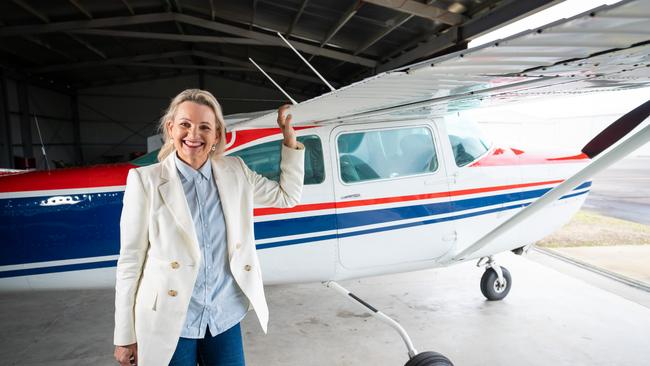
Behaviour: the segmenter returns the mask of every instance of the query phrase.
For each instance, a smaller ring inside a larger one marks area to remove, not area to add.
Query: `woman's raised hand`
[[[291,121],[292,115],[287,113],[291,105],[289,104],[285,104],[278,109],[278,113],[277,122],[283,134],[284,138],[283,142],[287,147],[294,148],[298,147],[295,131],[291,125]]]
[[[115,358],[121,366],[130,366],[138,364],[137,355],[137,343],[125,346],[116,346],[114,354]]]

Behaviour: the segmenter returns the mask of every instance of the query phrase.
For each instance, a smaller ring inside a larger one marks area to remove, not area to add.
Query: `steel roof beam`
[[[351,7],[347,9],[336,24],[331,29],[326,36],[324,40],[320,43],[320,47],[322,47],[328,43],[335,35],[357,12],[364,4],[362,0],[358,0],[353,3]]]
[[[92,52],[104,59],[108,58],[105,53],[101,51],[88,42],[87,42],[79,37],[71,33],[66,32],[67,37],[68,36]]]
[[[216,16],[216,10],[214,4],[214,0],[210,0],[210,12],[211,20],[214,21]]]
[[[490,31],[497,27],[501,27],[516,21],[531,14],[542,10],[552,5],[562,2],[564,0],[529,0],[525,1],[511,0],[500,3],[501,4],[483,16],[474,18],[461,26],[459,34],[464,39],[472,39]]]
[[[321,83],[320,79],[310,76],[306,75],[298,74],[291,70],[286,70],[262,65],[262,67],[266,72],[275,74],[276,75],[284,76],[296,79],[319,84]],[[201,51],[193,51],[193,55],[214,61],[218,61],[242,66],[255,70],[249,67],[251,66],[249,62],[236,59],[224,56],[216,55],[207,52]]]
[[[93,19],[93,17],[91,13],[80,4],[78,0],[69,0],[70,3],[87,17],[90,19]]]
[[[175,13],[153,13],[140,15],[105,18],[97,18],[90,20],[84,20],[57,22],[39,25],[29,25],[4,27],[0,28],[0,37],[7,36],[15,36],[31,34],[40,34],[58,32],[62,32],[79,29],[98,28],[104,27],[123,26],[152,23],[173,21]]]
[[[221,37],[211,36],[189,35],[162,33],[128,31],[104,29],[81,29],[70,31],[70,33],[84,34],[102,36],[131,38],[152,39],[198,43],[213,43],[236,44],[242,44],[264,46],[272,46],[267,43],[253,39],[236,37]]]
[[[0,28],[0,37],[5,36],[59,32],[81,29],[120,26],[170,21],[176,21],[203,28],[253,39],[273,45],[284,45],[280,39],[273,35],[245,29],[184,14],[172,13],[156,13],[152,14],[107,18],[96,18],[91,20],[62,22],[39,25],[16,26]],[[377,65],[377,61],[368,58],[352,55],[344,52],[323,48],[298,41],[292,41],[293,47],[310,54],[315,54],[372,68]]]
[[[217,55],[203,51],[188,51],[176,51],[163,53],[124,57],[102,60],[81,62],[47,66],[29,70],[35,74],[84,68],[97,67],[111,65],[127,65],[133,63],[138,63],[138,66],[144,66],[159,67],[155,64],[140,63],[143,61],[189,56],[195,56],[210,60],[222,62],[239,66],[251,71],[255,71],[248,62],[229,57]],[[264,66],[265,71],[273,74],[314,83],[321,84],[320,80],[314,77],[295,73],[294,71]],[[195,69],[202,69],[199,64]],[[175,64],[169,64],[171,68]],[[177,69],[182,69],[182,66]]]
[[[466,21],[468,19],[463,15],[451,12],[433,5],[425,4],[412,0],[364,0],[365,2],[388,8],[415,16],[426,18],[450,25],[458,25]]]
[[[269,43],[275,45],[280,45],[284,46],[284,44],[277,36],[255,31],[246,30],[233,26],[182,14],[175,14],[178,20],[188,24],[217,31],[241,36]],[[293,40],[292,44],[295,48],[310,54],[318,54],[327,57],[361,65],[372,68],[378,63],[374,60],[334,50],[317,47],[309,44]]]
[[[443,50],[458,42],[458,28],[452,28],[437,36],[432,38],[418,46],[414,49],[399,56],[381,65],[376,68],[376,73],[380,73],[386,71],[405,65],[415,60],[435,53]]]
[[[255,22],[256,12],[257,4],[257,0],[252,0],[252,11],[251,18],[249,26],[249,30],[252,30],[253,27]]]
[[[286,34],[286,38],[290,37],[291,33],[292,33],[294,28],[302,15],[305,9],[308,2],[308,0],[303,0],[301,5],[298,11],[293,18],[292,22]]]
[[[22,0],[12,0],[15,4],[19,6],[31,14],[37,17],[43,21],[43,22],[48,23],[50,22],[49,17],[48,17],[44,14],[40,12]]]
[[[122,0],[123,4],[127,7],[128,10],[131,15],[135,15],[135,13],[132,7],[128,1],[129,0]]]
[[[76,61],[76,59],[68,54],[68,53],[61,51],[55,48],[45,41],[40,39],[33,36],[28,35],[28,36],[23,37],[31,42],[38,45],[58,54],[71,61]]]
[[[226,71],[235,71],[251,72],[256,71],[250,68],[244,67],[213,66],[207,65],[180,64],[153,63],[141,62],[128,62],[117,62],[113,64],[118,65],[140,67],[165,68],[186,69],[203,70]]]
[[[389,61],[377,67],[377,73],[390,70],[413,62],[419,59],[426,57],[457,44],[479,36],[497,27],[519,19],[535,11],[558,2],[558,0],[536,0],[522,1],[512,0],[502,4],[488,13],[482,16],[471,20],[461,26],[451,28],[444,33],[430,38],[416,47]]]
[[[47,66],[31,69],[30,71],[35,74],[69,70],[74,69],[92,67],[115,64],[121,62],[135,62],[184,56],[192,56],[192,51],[185,50],[183,51],[175,51],[162,53],[133,56],[114,58],[104,60],[88,61]]]

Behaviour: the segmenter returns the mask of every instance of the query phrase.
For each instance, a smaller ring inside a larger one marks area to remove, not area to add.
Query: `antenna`
[[[276,32],[279,37],[295,52],[318,77],[329,87],[331,91],[335,91],[336,89],[330,85],[316,69],[298,52],[279,32]]]
[[[50,171],[49,161],[48,160],[46,152],[45,145],[44,145],[41,133],[40,128],[37,117],[36,116],[34,112],[33,115],[37,129],[39,136],[39,137],[41,144],[41,150],[45,160],[46,166],[48,171]]]
[[[258,65],[253,59],[249,57],[249,59],[266,77],[284,94],[292,103],[294,105],[299,104],[286,92]]]

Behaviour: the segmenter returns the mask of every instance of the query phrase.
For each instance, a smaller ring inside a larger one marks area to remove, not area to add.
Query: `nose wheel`
[[[427,351],[418,354],[409,360],[404,366],[453,366],[452,362],[446,357],[440,353]]]
[[[488,257],[487,262],[482,258],[477,265],[480,266],[485,265],[486,269],[481,279],[480,288],[483,295],[490,301],[496,301],[501,300],[507,296],[512,286],[512,277],[507,269],[496,264],[492,257]]]

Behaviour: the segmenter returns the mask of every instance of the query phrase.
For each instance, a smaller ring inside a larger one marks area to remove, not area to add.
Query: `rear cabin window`
[[[453,152],[455,161],[458,167],[463,167],[476,160],[490,149],[490,143],[479,128],[477,124],[471,121],[467,120],[454,119],[449,121],[445,120],[446,127]]]
[[[279,181],[280,173],[281,149],[282,140],[277,140],[249,147],[230,154],[232,156],[238,156],[242,158],[245,163],[250,169],[267,178],[275,181]],[[324,182],[324,175],[323,152],[321,142],[318,136],[314,135],[302,136],[297,138],[305,147],[305,168],[304,185],[318,184]]]
[[[346,183],[351,183],[408,176],[437,171],[438,161],[431,131],[425,127],[411,127],[405,128],[346,133],[340,135],[337,140],[341,179]]]

